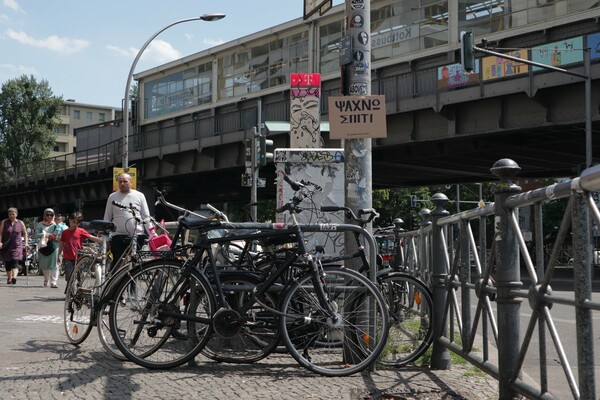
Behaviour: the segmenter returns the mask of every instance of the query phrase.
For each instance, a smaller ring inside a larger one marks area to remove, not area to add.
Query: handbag
[[[57,245],[55,240],[53,240],[49,239],[46,246],[42,247],[38,250],[41,255],[47,256],[51,255],[57,248]]]
[[[48,233],[46,232],[45,231],[40,242],[40,247],[38,251],[41,255],[48,256],[52,254],[58,247],[56,241],[48,238]],[[54,227],[53,231],[56,232],[56,225],[54,225]]]

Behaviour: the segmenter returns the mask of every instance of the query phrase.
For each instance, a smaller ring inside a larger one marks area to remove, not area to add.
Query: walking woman
[[[35,235],[39,242],[45,236],[47,240],[47,245],[38,249],[39,259],[39,264],[44,276],[44,286],[50,285],[51,288],[58,288],[57,282],[59,277],[58,258],[58,247],[60,231],[54,220],[54,211],[50,208],[44,209],[43,220],[36,226]]]
[[[8,218],[3,220],[0,224],[0,260],[4,261],[5,268],[7,276],[7,284],[16,284],[19,268],[19,261],[23,259],[24,250],[23,246],[27,246],[28,240],[26,227],[23,221],[17,219],[18,212],[16,208],[12,207],[8,209]]]

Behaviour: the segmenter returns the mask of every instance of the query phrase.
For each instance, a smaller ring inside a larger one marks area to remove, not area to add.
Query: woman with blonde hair
[[[23,246],[27,246],[27,231],[23,221],[17,219],[18,212],[16,208],[12,207],[8,209],[8,218],[3,220],[0,224],[0,260],[4,261],[5,268],[7,276],[7,284],[16,284],[16,279],[18,275],[19,267],[19,263],[23,258]]]

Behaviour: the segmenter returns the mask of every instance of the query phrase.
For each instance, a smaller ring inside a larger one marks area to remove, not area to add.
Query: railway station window
[[[211,94],[212,80],[211,81],[212,67],[212,62],[207,62],[148,82],[144,84],[145,119],[158,116],[203,104],[212,102]]]

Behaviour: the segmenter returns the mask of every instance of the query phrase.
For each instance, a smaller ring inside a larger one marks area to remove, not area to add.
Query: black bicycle
[[[146,263],[129,274],[115,290],[110,311],[110,327],[116,344],[128,359],[147,368],[172,368],[190,361],[215,338],[222,348],[242,337],[254,346],[260,355],[267,354],[279,344],[281,339],[290,353],[300,364],[313,371],[328,376],[346,376],[360,371],[375,361],[384,348],[388,333],[388,313],[382,296],[376,286],[360,273],[338,266],[324,266],[305,249],[303,236],[304,232],[358,230],[365,234],[364,229],[349,224],[299,225],[295,218],[296,208],[302,198],[298,192],[279,212],[288,211],[293,219],[291,224],[232,223],[185,218],[180,219],[179,224],[198,231],[199,240],[194,244],[194,258],[186,261],[157,260]],[[262,275],[252,271],[233,270],[228,274],[216,261],[214,244],[223,243],[223,237],[210,237],[209,232],[218,229],[231,231],[227,241],[260,242],[269,238],[286,237],[294,240],[294,247],[287,252],[286,259],[267,274]],[[282,284],[281,277],[294,270],[294,278]]]

